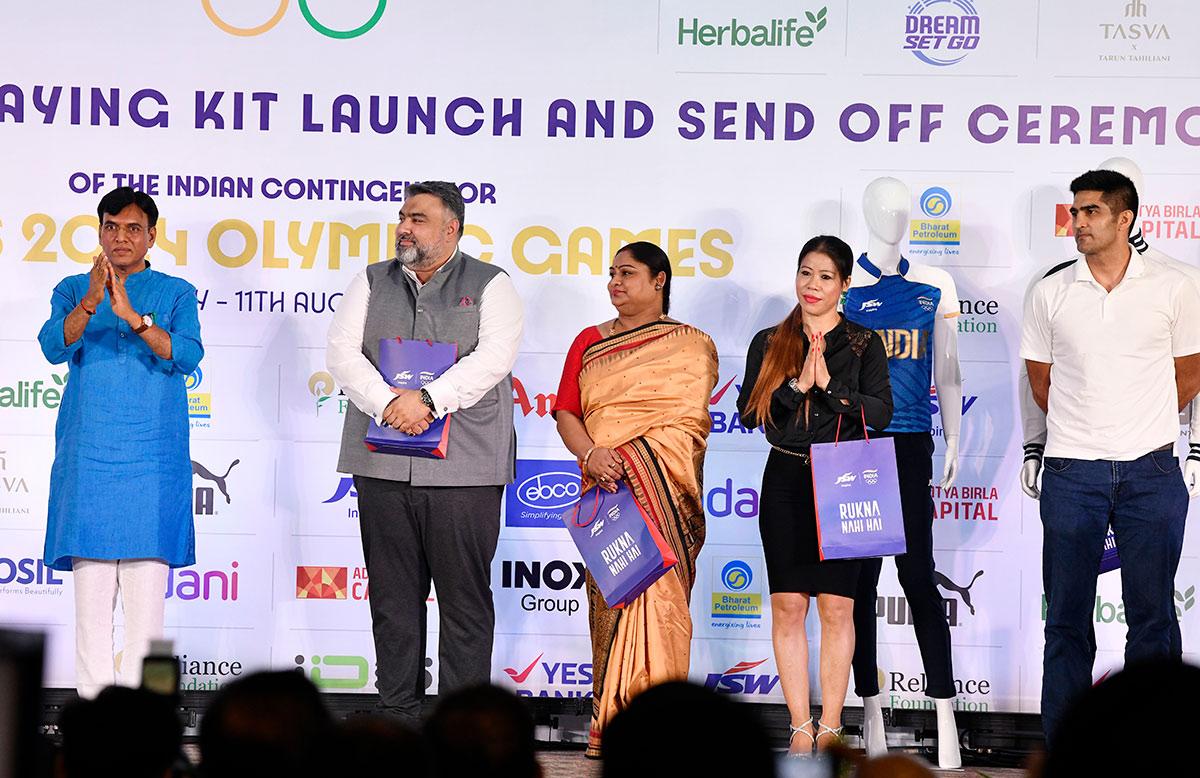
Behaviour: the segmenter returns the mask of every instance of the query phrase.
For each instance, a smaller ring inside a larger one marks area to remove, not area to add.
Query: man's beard
[[[411,269],[418,270],[427,267],[433,263],[434,259],[431,255],[428,249],[418,244],[414,243],[412,246],[404,247],[397,245],[396,252],[397,259],[405,266]]]

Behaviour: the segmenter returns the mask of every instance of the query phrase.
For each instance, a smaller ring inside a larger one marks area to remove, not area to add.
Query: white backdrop
[[[468,233],[462,248],[509,270],[527,305],[526,334],[514,377],[520,463],[492,573],[498,614],[493,678],[525,693],[565,697],[590,693],[590,654],[577,554],[553,520],[575,469],[547,412],[567,347],[578,330],[611,316],[604,289],[608,257],[633,236],[659,241],[676,262],[672,313],[712,334],[722,357],[705,478],[709,533],[693,595],[693,678],[747,699],[782,701],[770,641],[770,617],[756,517],[765,440],[740,426],[733,406],[750,337],[791,308],[795,253],[807,237],[829,231],[865,249],[860,193],[872,178],[893,174],[912,190],[914,231],[940,241],[911,246],[910,258],[949,270],[961,296],[960,339],[965,387],[961,477],[952,490],[935,490],[937,568],[970,595],[945,591],[961,710],[1037,711],[1043,631],[1038,508],[1016,486],[1021,456],[1015,382],[1021,296],[1034,270],[1074,253],[1058,216],[1072,176],[1117,153],[1136,159],[1147,175],[1140,222],[1151,243],[1186,262],[1200,263],[1199,110],[1200,44],[1188,0],[771,2],[409,3],[398,0],[191,0],[93,5],[11,4],[0,61],[0,311],[0,621],[49,630],[48,686],[73,685],[72,578],[40,567],[55,410],[66,369],[46,364],[35,342],[55,282],[85,268],[97,246],[94,212],[99,193],[126,182],[155,193],[162,213],[152,263],[198,286],[206,358],[192,380],[192,459],[218,479],[194,478],[199,565],[173,573],[166,622],[182,657],[185,688],[206,689],[258,667],[297,668],[330,690],[373,691],[374,660],[353,490],[334,469],[346,400],[323,371],[324,336],[337,296],[364,264],[388,257],[399,182],[435,178],[466,182]],[[879,668],[888,705],[921,707],[922,670],[902,594],[888,563],[880,589]],[[1097,596],[1098,676],[1120,665],[1124,634],[1118,579],[1106,575]],[[1186,651],[1197,661],[1199,544],[1193,525],[1176,585]],[[436,602],[431,613],[429,684],[436,683]],[[950,208],[933,208],[932,188],[945,189]],[[297,587],[315,575],[332,579],[330,587]]]

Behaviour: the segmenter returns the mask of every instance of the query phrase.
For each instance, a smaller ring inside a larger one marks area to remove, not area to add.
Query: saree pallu
[[[706,535],[702,503],[702,474],[706,440],[710,429],[709,398],[718,378],[717,352],[709,336],[694,328],[677,323],[657,322],[597,342],[585,351],[579,379],[585,426],[596,446],[612,448],[622,460],[629,489],[677,555],[680,563],[631,603],[620,609],[609,609],[590,574],[587,579],[594,676],[593,712],[587,754],[598,757],[602,730],[631,699],[655,684],[688,678],[692,626],[689,609],[696,559]],[[599,487],[585,474],[584,492]]]

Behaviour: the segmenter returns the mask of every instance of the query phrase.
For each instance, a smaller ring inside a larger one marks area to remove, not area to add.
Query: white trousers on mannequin
[[[162,637],[168,565],[159,559],[98,560],[74,558],[73,566],[76,625],[76,687],[81,697],[92,699],[104,688],[111,685],[136,686],[140,684],[142,661],[148,652],[150,640]],[[114,649],[114,613],[119,592],[125,623],[123,649]]]

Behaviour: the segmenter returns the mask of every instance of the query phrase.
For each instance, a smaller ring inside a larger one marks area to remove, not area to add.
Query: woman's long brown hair
[[[773,393],[781,384],[799,375],[803,362],[805,350],[805,339],[802,328],[802,310],[798,303],[769,337],[761,367],[747,404],[749,410],[758,424],[773,425],[770,415],[770,406]],[[797,263],[797,272],[805,256],[813,252],[818,252],[830,257],[843,283],[849,277],[853,266],[853,253],[848,244],[836,237],[821,235],[810,239],[802,248]]]

